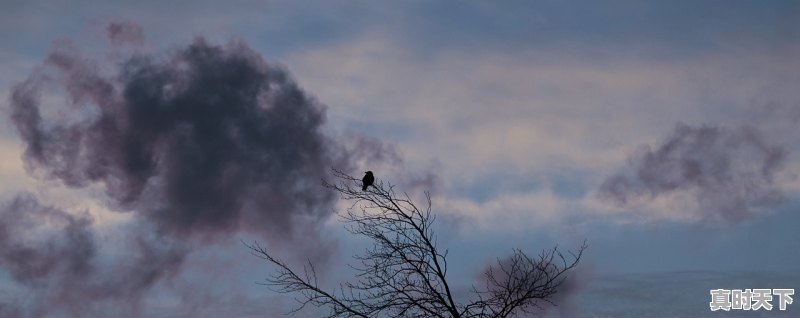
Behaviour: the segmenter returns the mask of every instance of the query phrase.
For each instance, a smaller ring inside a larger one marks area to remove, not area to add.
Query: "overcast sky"
[[[346,280],[345,263],[366,244],[343,231],[332,210],[348,206],[317,186],[330,167],[360,174],[368,170],[410,192],[432,191],[440,244],[450,249],[451,278],[466,290],[486,264],[519,248],[533,253],[552,246],[573,250],[585,239],[589,247],[559,308],[545,313],[553,317],[648,317],[709,315],[709,289],[799,288],[800,198],[800,4],[793,1],[394,1],[170,1],[4,1],[0,6],[0,216],[0,316],[69,317],[81,312],[96,316],[165,317],[273,317],[290,309],[294,301],[255,284],[272,271],[242,247],[240,240],[262,240],[286,260],[319,260],[328,284]],[[232,82],[266,81],[277,89],[274,109],[244,108],[233,110],[182,108],[187,114],[147,113],[148,105],[166,101],[148,95],[165,73],[181,70],[181,62],[213,65],[195,75],[199,86],[187,105],[213,97],[204,94]],[[216,137],[216,118],[239,128],[243,137]],[[86,128],[107,114],[119,128]],[[132,168],[131,148],[152,164]],[[202,49],[219,50],[221,55],[202,55]],[[55,128],[75,124],[72,134]],[[41,111],[41,119],[29,114],[32,107]],[[86,243],[83,255],[72,242]],[[799,310],[790,305],[787,317]]]

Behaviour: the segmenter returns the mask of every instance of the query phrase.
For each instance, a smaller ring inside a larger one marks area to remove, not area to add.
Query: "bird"
[[[373,174],[372,171],[368,171],[364,173],[366,174],[365,175],[362,180],[363,184],[362,189],[362,191],[366,191],[368,186],[373,185],[375,179]]]

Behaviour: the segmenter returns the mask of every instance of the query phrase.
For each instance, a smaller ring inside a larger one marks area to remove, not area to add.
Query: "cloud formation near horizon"
[[[601,186],[598,193],[600,197],[625,207],[636,202],[649,202],[658,198],[680,193],[687,194],[695,202],[696,211],[690,211],[701,220],[711,222],[736,223],[749,219],[760,212],[760,208],[773,206],[782,201],[783,197],[782,191],[775,181],[786,160],[786,151],[783,147],[773,144],[755,128],[746,126],[733,129],[710,126],[695,127],[679,123],[674,132],[658,148],[644,147],[630,159],[630,164],[621,173],[608,177]]]

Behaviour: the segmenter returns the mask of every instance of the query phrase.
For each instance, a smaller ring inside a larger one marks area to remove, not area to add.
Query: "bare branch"
[[[576,266],[586,246],[585,242],[568,261],[557,248],[545,250],[536,258],[530,257],[521,250],[515,249],[509,258],[497,261],[497,266],[490,266],[485,273],[485,289],[474,288],[476,300],[466,305],[456,303],[447,279],[447,251],[438,248],[433,227],[434,216],[431,211],[431,198],[429,193],[425,193],[426,208],[420,209],[406,193],[398,196],[393,185],[378,180],[364,192],[361,187],[361,180],[334,169],[333,175],[340,180],[336,183],[323,182],[323,186],[339,193],[342,199],[354,202],[341,217],[348,232],[367,237],[374,243],[361,254],[354,256],[356,263],[349,266],[356,272],[355,280],[344,284],[334,291],[325,291],[319,286],[313,265],[309,262],[299,274],[282,261],[273,257],[257,243],[245,244],[254,254],[277,267],[276,273],[267,279],[267,285],[277,292],[299,295],[297,299],[300,305],[290,313],[297,312],[309,304],[330,309],[327,317],[508,317],[520,312],[527,312],[540,307],[539,301],[552,303],[551,299],[566,277],[565,273]]]

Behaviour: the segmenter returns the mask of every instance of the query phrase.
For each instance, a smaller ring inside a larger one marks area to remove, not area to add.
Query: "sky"
[[[335,168],[358,176],[369,169],[379,178],[415,195],[431,191],[439,244],[449,249],[450,277],[459,290],[467,290],[483,267],[517,248],[534,253],[553,246],[570,251],[586,240],[588,248],[558,299],[561,305],[540,312],[545,317],[704,317],[719,314],[709,311],[710,289],[793,288],[799,287],[800,161],[800,4],[793,1],[268,1],[8,1],[0,3],[0,222],[0,317],[279,317],[295,306],[294,299],[259,285],[274,269],[251,254],[241,242],[257,240],[291,263],[316,262],[325,285],[334,286],[350,277],[345,264],[368,244],[344,231],[336,214],[349,206],[319,184]],[[729,312],[733,317],[797,316],[792,304],[786,312]],[[314,308],[295,316],[315,317]]]

